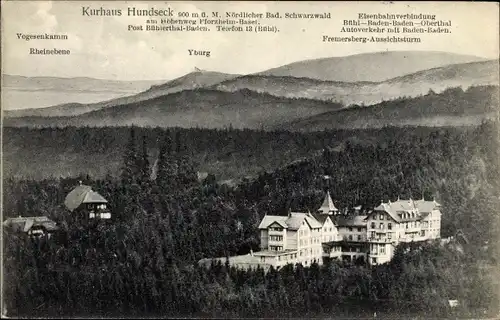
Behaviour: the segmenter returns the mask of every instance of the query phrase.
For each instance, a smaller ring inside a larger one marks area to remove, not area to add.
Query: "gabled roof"
[[[266,229],[275,222],[280,224],[284,228],[291,230],[298,230],[304,221],[312,228],[321,228],[322,224],[315,219],[312,215],[305,213],[296,212],[292,212],[287,216],[274,216],[266,215],[263,219],[259,225],[258,229]]]
[[[107,203],[107,200],[98,193],[94,191],[91,191],[86,194],[84,200],[83,199],[82,203]]]
[[[338,210],[335,206],[328,190],[327,193],[323,202],[323,203],[319,209],[322,213],[336,212]]]
[[[394,220],[398,222],[407,221],[416,221],[426,217],[432,210],[439,209],[440,204],[435,201],[415,200],[410,199],[408,200],[398,200],[394,202],[389,201],[387,204],[383,202],[375,208],[373,212],[378,211],[383,211],[388,213]],[[404,213],[408,213],[410,212],[416,212],[415,217],[404,218]]]
[[[288,217],[286,216],[279,216],[265,215],[258,227],[260,229],[266,229],[272,224],[276,222],[276,223],[280,224],[283,228],[287,228],[287,226],[285,222]]]
[[[353,227],[358,227],[356,226],[362,227],[367,225],[366,216],[362,215],[339,215],[335,216],[335,224],[340,227],[344,226]]]
[[[317,214],[313,214],[313,217],[322,225],[324,225],[327,219],[332,218],[330,219],[333,223],[333,216],[324,214],[319,214],[315,213]]]
[[[101,195],[94,191],[93,191],[91,187],[86,185],[79,185],[72,190],[66,197],[64,203],[67,208],[72,211],[79,207],[83,203],[108,203]]]
[[[42,227],[49,231],[57,230],[58,228],[56,223],[45,216],[38,216],[36,217],[24,217],[8,218],[3,222],[3,226],[12,228],[13,230],[18,231],[28,232],[31,228]]]

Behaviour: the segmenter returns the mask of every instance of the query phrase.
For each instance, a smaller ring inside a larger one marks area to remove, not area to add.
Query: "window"
[[[362,228],[360,227],[358,227],[357,230],[358,232],[362,232]]]
[[[101,213],[100,215],[101,219],[109,219],[111,218],[111,214],[109,213]]]
[[[349,240],[352,240],[353,239],[352,235],[350,235],[348,236]]]
[[[379,227],[380,229],[384,229],[384,223],[380,223]]]
[[[330,233],[332,230],[331,226],[329,229]]]
[[[379,218],[380,220],[384,220],[384,214],[380,214]]]
[[[421,236],[425,236],[425,230],[421,230]]]
[[[392,230],[392,223],[388,223],[388,230]]]
[[[356,252],[360,252],[360,248],[356,248]]]
[[[385,254],[385,245],[384,245],[380,247],[380,252],[381,254]]]
[[[358,235],[357,238],[358,241],[361,241],[361,235]]]
[[[352,227],[348,227],[348,230],[352,232],[353,230],[353,228]]]
[[[375,231],[372,231],[371,233],[371,237],[373,240],[376,236],[376,235]]]
[[[392,233],[388,233],[387,236],[387,237],[389,240],[392,239]]]
[[[95,213],[91,213],[93,212],[89,213],[89,218],[92,218],[90,219],[95,218]]]
[[[374,229],[376,228],[376,226],[375,222],[371,222],[371,228]]]

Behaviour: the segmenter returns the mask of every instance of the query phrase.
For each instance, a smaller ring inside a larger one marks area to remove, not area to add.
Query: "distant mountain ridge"
[[[424,70],[454,64],[484,61],[489,59],[480,57],[467,55],[462,55],[444,52],[424,51],[385,51],[381,52],[362,53],[348,56],[323,58],[307,60],[295,62],[279,67],[256,73],[260,75],[287,76],[299,78],[308,78],[326,81],[359,82],[360,81],[379,82]]]
[[[329,129],[380,128],[386,126],[460,126],[478,125],[484,120],[498,116],[500,99],[498,85],[471,87],[464,91],[460,88],[450,88],[438,94],[433,92],[418,97],[388,101],[365,107],[360,106],[327,112],[279,125],[275,129],[298,131],[318,131]]]
[[[357,104],[372,104],[405,96],[412,97],[425,94],[430,90],[439,92],[451,87],[467,87],[481,85],[494,85],[499,83],[499,60],[489,60],[485,61],[451,65],[425,70],[380,82],[353,82],[323,81],[315,79],[278,76],[248,75],[224,81],[214,86],[218,90],[230,92],[236,90],[247,89],[292,98],[304,98],[336,101],[346,105]]]
[[[14,75],[2,74],[2,93],[4,97],[2,108],[6,111],[4,115],[7,116],[11,113],[15,115],[29,115],[46,114],[51,112],[44,111],[40,112],[31,110],[39,109],[43,109],[67,104],[76,105],[75,103],[86,104],[115,99],[120,97],[133,95],[148,89],[153,85],[165,82],[160,80],[142,81],[126,81],[97,79],[85,77],[66,78],[50,77],[29,77]],[[56,111],[61,108],[55,108]]]
[[[270,128],[279,124],[285,119],[290,120],[296,120],[316,114],[341,108],[342,105],[329,102],[306,99],[292,99],[274,96],[264,93],[258,93],[246,89],[235,92],[225,92],[209,89],[202,88],[193,90],[186,90],[139,102],[95,110],[74,116],[56,117],[30,116],[26,117],[4,118],[4,126],[33,126],[38,127],[57,126],[61,127],[68,126],[124,126],[133,125],[158,127],[190,127],[221,128],[231,126],[235,128]]]
[[[152,84],[145,90],[136,94],[100,102],[90,104],[74,103],[67,103],[47,108],[16,110],[9,110],[3,114],[7,117],[17,117],[36,116],[41,117],[64,116],[74,116],[97,110],[126,104],[135,103],[181,91],[186,90],[208,87],[216,83],[236,77],[238,76],[216,72],[195,71],[179,78],[160,84]]]
[[[70,103],[48,108],[8,111],[4,111],[5,125],[20,126],[46,126],[52,124],[60,126],[70,125],[75,126],[117,126],[134,124],[145,126],[178,126],[182,127],[197,126],[212,128],[232,125],[238,128],[246,127],[250,128],[271,127],[284,123],[296,121],[324,112],[328,112],[352,105],[375,105],[384,101],[405,97],[416,97],[432,92],[438,93],[451,87],[461,87],[466,89],[472,86],[498,85],[499,60],[484,60],[479,61],[441,66],[377,82],[371,81],[347,82],[301,77],[274,75],[271,69],[269,75],[260,74],[240,75],[198,70],[162,84],[156,84],[137,94],[90,104]],[[390,52],[372,54],[376,60],[394,58],[412,60],[427,54],[424,52]],[[449,61],[481,58],[430,52],[432,63],[444,63],[443,58],[455,57]],[[371,57],[369,53],[342,58],[343,63],[350,57],[355,60],[365,57]],[[304,61],[316,65],[318,60]],[[341,58],[331,58],[329,62]]]

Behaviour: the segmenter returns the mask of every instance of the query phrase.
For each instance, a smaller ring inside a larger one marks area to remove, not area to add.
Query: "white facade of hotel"
[[[288,264],[301,264],[308,267],[315,262],[321,265],[325,258],[352,261],[362,259],[372,265],[385,263],[391,260],[398,244],[404,242],[419,242],[440,238],[441,219],[440,204],[434,201],[414,200],[399,200],[381,204],[365,214],[360,213],[361,207],[354,208],[354,213],[348,214],[341,213],[335,206],[328,192],[324,201],[316,214],[296,212],[289,212],[288,216],[266,215],[259,224],[260,240],[260,251],[241,256],[229,257],[229,263],[239,268],[251,268],[260,267],[267,269],[271,267],[278,268]],[[214,259],[202,259],[206,264]],[[222,261],[226,258],[218,258]]]
[[[307,266],[314,262],[322,264],[324,258],[335,258],[353,261],[359,258],[363,258],[373,265],[387,262],[391,260],[394,254],[395,248],[400,242],[417,242],[440,238],[441,218],[440,206],[436,201],[413,200],[399,200],[392,202],[382,203],[378,206],[364,215],[359,214],[360,207],[355,208],[355,213],[349,215],[341,214],[334,204],[328,192],[323,203],[317,214],[292,212],[287,216],[265,216],[259,226],[261,242],[260,251],[252,254],[260,259],[259,263],[272,265],[278,267],[291,263],[300,263]]]

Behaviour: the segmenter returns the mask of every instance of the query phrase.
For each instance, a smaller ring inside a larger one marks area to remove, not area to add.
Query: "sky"
[[[122,80],[162,80],[172,79],[193,71],[195,67],[207,70],[239,74],[248,74],[302,60],[392,50],[443,51],[477,56],[494,59],[499,57],[499,36],[498,3],[380,2],[311,2],[307,3],[289,2],[172,2],[154,1],[149,2],[117,1],[100,2],[90,1],[2,1],[2,73],[29,76],[81,77]],[[276,12],[331,13],[332,19],[307,20],[299,19],[278,19],[270,22],[281,30],[277,33],[195,32],[128,32],[128,24],[144,24],[146,17],[130,17],[126,15],[127,7],[135,7],[139,9],[171,7],[175,12],[228,11]],[[343,19],[355,19],[359,13],[414,13],[435,14],[439,20],[452,20],[452,34],[423,35],[421,43],[415,44],[330,43],[321,41],[323,36],[343,36],[340,31]],[[124,15],[117,17],[82,16],[82,6],[95,8],[122,9]],[[17,33],[38,34],[49,33],[68,34],[68,40],[22,40],[17,37]],[[72,54],[65,56],[29,55],[31,47],[70,49]],[[189,49],[210,51],[210,57],[189,55]]]

